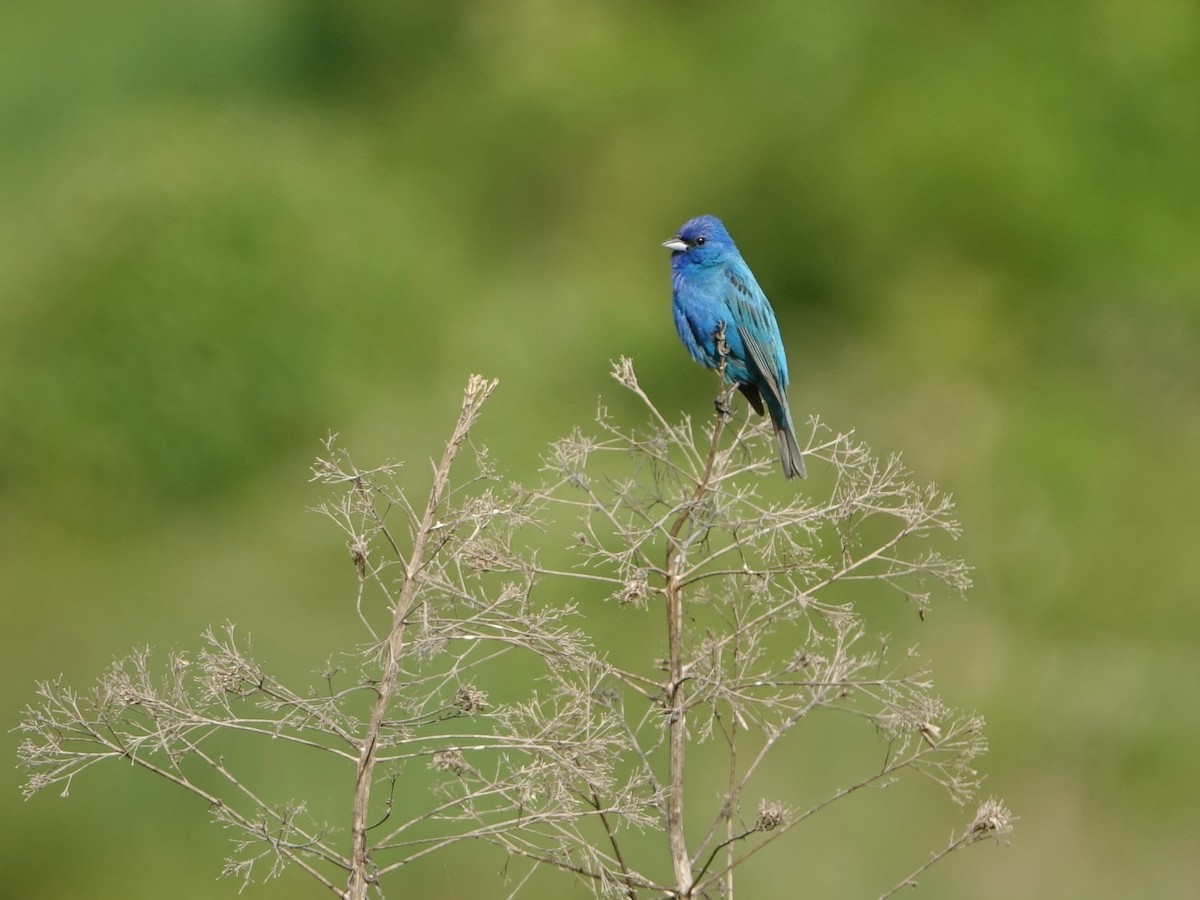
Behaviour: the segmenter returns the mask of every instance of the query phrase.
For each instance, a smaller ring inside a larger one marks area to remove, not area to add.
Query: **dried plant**
[[[233,626],[207,633],[199,653],[169,653],[161,666],[143,649],[118,662],[85,694],[56,681],[42,682],[21,726],[27,796],[54,785],[66,793],[77,774],[103,760],[125,760],[201,797],[235,839],[225,872],[248,882],[296,865],[341,898],[380,896],[405,865],[463,841],[484,841],[529,864],[509,895],[517,895],[537,867],[552,866],[586,885],[597,897],[733,897],[733,872],[751,856],[830,804],[866,787],[887,785],[907,772],[924,774],[965,803],[979,786],[973,760],[985,749],[981,719],[945,708],[913,650],[893,656],[855,608],[863,594],[896,593],[923,614],[937,584],[959,593],[969,585],[965,563],[930,548],[929,537],[958,534],[949,497],[914,484],[896,457],[881,462],[856,440],[815,423],[806,453],[834,473],[827,497],[799,491],[782,503],[764,500],[759,487],[775,475],[771,434],[762,424],[733,425],[724,391],[710,430],[698,436],[690,421],[668,422],[642,390],[628,360],[618,362],[613,375],[646,406],[648,425],[629,431],[600,409],[598,436],[579,430],[551,447],[538,488],[500,485],[490,458],[468,438],[495,383],[474,376],[424,505],[411,503],[393,464],[363,471],[330,439],[313,475],[335,495],[318,508],[342,529],[359,580],[355,606],[366,640],[310,687],[297,691],[264,670]],[[879,737],[877,763],[807,808],[761,796],[766,760],[822,708],[867,721]],[[265,739],[256,751],[274,760],[291,752],[325,758],[353,790],[344,807],[347,826],[319,823],[304,801],[275,801],[247,782],[226,747],[244,737]],[[600,615],[628,616],[641,635],[658,629],[667,658],[626,658],[588,633]],[[1010,813],[989,799],[959,837],[883,895],[889,896],[953,850],[1010,831]],[[685,772],[696,761],[718,760],[728,777],[719,802],[685,803]],[[541,546],[565,526],[575,533],[568,561],[552,566],[555,546]],[[597,602],[583,616],[567,596],[611,596],[617,608]],[[474,448],[473,473],[464,478],[455,462],[464,446]]]

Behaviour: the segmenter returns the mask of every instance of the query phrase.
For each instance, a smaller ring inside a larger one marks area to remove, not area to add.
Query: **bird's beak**
[[[682,252],[688,250],[688,245],[677,236],[663,243],[662,246],[673,251]]]

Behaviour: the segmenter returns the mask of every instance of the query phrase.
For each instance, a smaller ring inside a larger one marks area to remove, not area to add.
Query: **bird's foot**
[[[723,322],[719,322],[713,335],[714,339],[714,345],[717,355],[718,363],[716,369],[719,376],[724,379],[726,364],[729,354],[729,350],[725,335],[726,331],[726,324]]]
[[[730,417],[732,413],[732,398],[735,388],[731,386],[722,389],[714,401],[714,406],[718,415],[724,418]]]

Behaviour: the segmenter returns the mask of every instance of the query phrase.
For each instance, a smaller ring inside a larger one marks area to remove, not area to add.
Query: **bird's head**
[[[730,253],[736,253],[736,248],[731,237],[720,220],[713,215],[703,215],[687,221],[672,239],[662,244],[672,251],[672,267],[677,268],[684,266],[707,266],[719,264],[725,260]]]

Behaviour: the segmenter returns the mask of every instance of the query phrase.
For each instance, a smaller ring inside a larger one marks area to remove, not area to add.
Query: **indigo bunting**
[[[696,362],[717,370],[721,357],[717,341],[722,330],[725,347],[725,380],[737,387],[759,415],[768,412],[778,438],[780,457],[785,478],[806,477],[805,465],[796,438],[787,402],[788,369],[779,329],[771,306],[721,221],[710,214],[688,220],[673,238],[663,243],[671,252],[674,321],[682,343]]]

